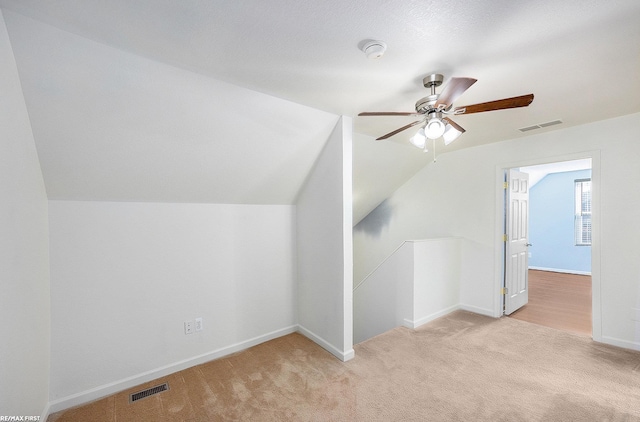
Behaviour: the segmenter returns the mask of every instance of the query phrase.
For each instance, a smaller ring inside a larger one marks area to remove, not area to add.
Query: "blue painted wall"
[[[529,221],[530,241],[532,245],[529,249],[530,254],[529,266],[561,270],[583,272],[591,272],[591,246],[575,246],[574,235],[574,180],[591,178],[591,170],[580,170],[547,175],[532,187],[530,191],[530,217]]]

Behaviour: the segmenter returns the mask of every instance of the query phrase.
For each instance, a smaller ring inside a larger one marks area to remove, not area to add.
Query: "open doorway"
[[[582,335],[592,336],[592,284],[590,275],[580,275],[569,273],[530,269],[528,273],[529,287],[529,303],[513,313],[509,317]]]
[[[590,336],[592,332],[592,304],[593,300],[591,270],[592,263],[591,238],[591,188],[592,166],[591,159],[583,159],[520,167],[519,171],[529,174],[528,252],[527,275],[528,303],[509,315],[514,318],[571,332]]]

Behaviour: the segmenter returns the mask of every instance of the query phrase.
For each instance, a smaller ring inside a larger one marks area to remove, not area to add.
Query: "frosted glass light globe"
[[[410,142],[415,146],[420,149],[424,148],[426,142],[426,138],[424,130],[424,128],[420,128],[418,132],[413,136],[410,138]]]
[[[439,118],[435,117],[430,119],[425,127],[425,134],[427,138],[432,139],[436,139],[442,136],[445,130],[445,125]]]

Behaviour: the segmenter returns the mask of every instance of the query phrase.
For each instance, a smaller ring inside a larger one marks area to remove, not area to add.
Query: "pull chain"
[[[431,140],[433,141],[433,161],[435,164],[436,160],[436,143],[435,139]]]

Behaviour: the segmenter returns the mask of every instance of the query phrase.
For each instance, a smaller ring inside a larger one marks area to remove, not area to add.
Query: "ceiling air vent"
[[[151,396],[159,393],[165,391],[169,390],[168,382],[163,384],[159,385],[130,395],[129,404],[134,402]]]
[[[530,126],[526,127],[519,128],[518,130],[522,132],[525,132],[538,129],[555,125],[561,124],[563,123],[562,121],[558,119],[559,120],[555,120]]]
[[[564,123],[560,120],[553,120],[555,121],[544,122],[546,123],[541,123],[537,126],[544,127],[552,126],[555,125]]]

